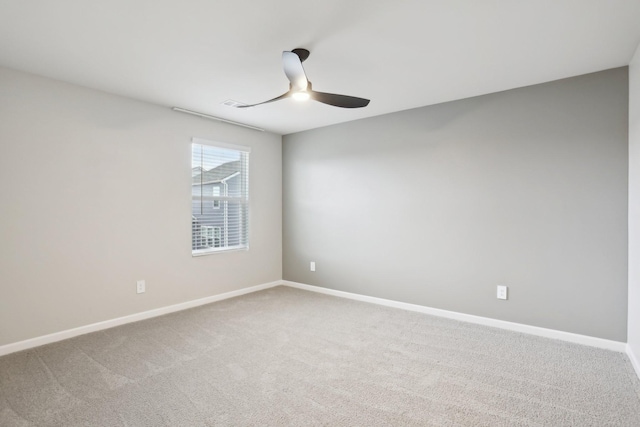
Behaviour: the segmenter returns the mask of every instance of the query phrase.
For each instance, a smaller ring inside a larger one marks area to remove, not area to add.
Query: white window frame
[[[214,210],[224,210],[224,232],[222,227],[207,225],[200,225],[207,229],[207,236],[212,233],[212,246],[204,249],[193,249],[193,241],[203,242],[203,235],[194,236],[194,229],[192,225],[192,257],[249,249],[249,236],[250,222],[249,211],[249,160],[251,148],[244,146],[207,140],[200,138],[192,138],[191,150],[193,154],[194,145],[198,145],[224,149],[238,151],[245,167],[241,171],[220,181],[226,189],[226,181],[232,177],[241,175],[241,193],[239,197],[230,196],[221,189],[221,196],[192,195],[192,210],[194,198],[199,198],[201,203],[205,201],[211,201]],[[229,203],[240,204],[238,226],[242,227],[239,233],[241,241],[240,245],[229,246],[228,241],[229,234],[228,227],[227,207]],[[219,241],[219,246],[214,245],[217,237]],[[214,202],[218,202],[217,207]]]

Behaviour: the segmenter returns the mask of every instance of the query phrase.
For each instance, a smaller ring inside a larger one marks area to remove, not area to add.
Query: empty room
[[[0,426],[626,426],[640,425],[640,0],[446,1],[158,1],[0,0]]]

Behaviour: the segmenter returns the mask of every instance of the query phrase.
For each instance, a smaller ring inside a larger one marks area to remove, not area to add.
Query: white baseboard
[[[633,351],[630,345],[628,343],[626,346],[626,352],[637,375],[640,379],[640,360]]]
[[[367,296],[320,287],[289,281],[281,281],[284,285],[300,289],[366,302],[396,308],[428,314],[451,319],[509,330],[549,338],[620,352],[628,352],[626,343],[555,330],[522,324],[445,310],[379,298]]]
[[[429,307],[362,295],[304,284],[295,282],[278,280],[276,281],[173,305],[87,325],[1,346],[0,347],[0,356],[59,341],[77,336],[155,317],[219,301],[281,285],[354,300],[433,315],[446,318],[509,330],[596,347],[626,353],[629,357],[640,378],[640,364],[637,358],[626,343],[544,328],[472,315]]]
[[[163,315],[199,306],[266,289],[283,284],[281,280],[272,282],[202,298],[138,313],[87,325],[46,335],[9,344],[0,346],[0,356],[63,340],[81,335],[106,329]]]

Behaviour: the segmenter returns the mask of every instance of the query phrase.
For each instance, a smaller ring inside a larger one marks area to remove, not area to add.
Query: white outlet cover
[[[137,283],[137,294],[144,293],[146,289],[146,285],[144,280],[138,280]]]
[[[311,261],[310,264],[310,271],[315,272],[316,270],[316,266],[315,262]]]
[[[497,297],[498,299],[507,300],[507,294],[508,290],[507,286],[497,286]]]

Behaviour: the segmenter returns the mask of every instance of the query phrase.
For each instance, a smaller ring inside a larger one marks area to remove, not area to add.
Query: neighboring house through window
[[[250,148],[214,142],[194,138],[192,146],[192,255],[200,255],[227,250],[242,249],[248,248],[248,216],[249,205],[248,182],[248,165]]]

